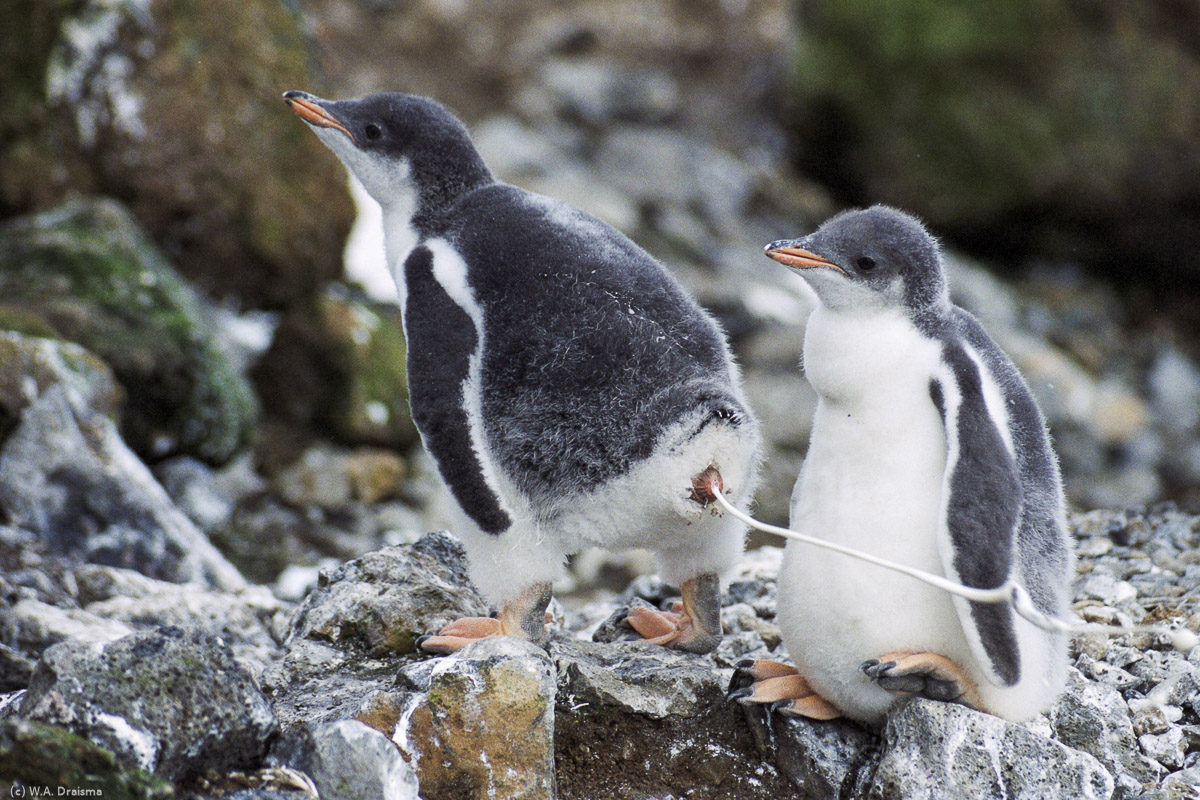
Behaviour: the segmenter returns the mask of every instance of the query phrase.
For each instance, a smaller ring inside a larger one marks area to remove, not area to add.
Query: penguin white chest
[[[805,342],[805,372],[820,397],[807,456],[792,497],[791,524],[796,530],[938,574],[944,573],[937,543],[947,454],[944,426],[930,393],[931,380],[941,372],[941,346],[924,336],[900,312],[839,313],[820,307],[809,320]],[[779,584],[779,621],[789,652],[816,689],[850,714],[862,703],[860,717],[883,713],[895,698],[867,681],[858,668],[861,661],[899,650],[940,652],[952,656],[965,651],[966,644],[950,597],[909,577],[832,552],[791,541],[788,546]]]

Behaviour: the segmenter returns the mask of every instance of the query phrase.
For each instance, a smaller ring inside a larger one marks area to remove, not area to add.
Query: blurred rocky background
[[[424,609],[370,600],[417,572],[457,569],[452,542],[418,539],[440,525],[440,494],[407,413],[403,336],[370,202],[357,198],[338,163],[279,100],[288,88],[339,98],[390,88],[434,96],[463,117],[498,177],[589,209],[659,256],[727,329],[770,443],[757,515],[783,524],[815,401],[798,368],[808,297],[799,280],[760,255],[764,242],[805,233],[843,206],[886,201],[922,215],[946,243],[956,301],[977,314],[1024,371],[1050,421],[1081,538],[1080,612],[1089,618],[1160,619],[1198,627],[1200,495],[1200,210],[1200,12],[1189,2],[1018,2],[950,8],[927,0],[610,0],[209,0],[26,0],[0,5],[0,632],[0,679],[9,693],[0,734],[0,779],[97,781],[113,796],[241,797],[416,796],[552,796],[556,765],[560,797],[717,797],[786,796],[908,796],[896,775],[923,776],[906,758],[930,730],[974,730],[1000,759],[1039,757],[1076,781],[1061,796],[1186,797],[1200,767],[1197,653],[1180,659],[1151,639],[1077,640],[1069,707],[1015,733],[988,718],[915,707],[881,738],[854,728],[769,723],[721,704],[718,680],[737,654],[777,649],[770,569],[727,598],[727,628],[742,651],[699,662],[618,642],[613,656],[580,643],[625,594],[666,601],[644,583],[645,557],[583,553],[562,585],[561,639],[550,654],[482,651],[457,668],[409,655],[412,636],[479,602],[465,587]],[[462,712],[436,703],[446,686],[506,684],[515,658],[537,677],[501,695],[529,731],[530,748],[437,734]],[[531,766],[530,784],[498,789],[494,773],[437,773],[432,763],[465,764],[493,746]],[[1013,796],[1050,797],[1046,774],[996,778]],[[667,665],[697,681],[682,706],[652,676]],[[629,777],[642,750],[671,756],[660,781]],[[379,786],[338,795],[333,763]],[[606,669],[625,676],[632,695],[600,682]],[[146,712],[138,698],[175,697],[177,704]]]

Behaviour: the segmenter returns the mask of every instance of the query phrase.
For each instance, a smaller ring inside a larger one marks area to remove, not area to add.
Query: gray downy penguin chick
[[[937,243],[916,219],[892,208],[879,206],[837,214],[808,237],[768,244],[765,254],[800,273],[819,298],[805,332],[803,369],[819,397],[808,451],[791,499],[791,528],[979,588],[996,588],[1012,578],[1026,588],[1041,613],[1061,617],[1066,613],[1072,566],[1060,474],[1041,413],[1016,368],[971,315],[951,303]],[[817,718],[847,717],[878,725],[898,700],[913,695],[960,702],[1011,720],[1027,719],[1045,709],[1063,688],[1066,674],[1066,636],[1037,629],[1006,606],[969,602],[904,575],[793,540],[787,546],[778,580],[778,623],[795,670],[773,662],[744,663],[731,694],[744,701],[778,703],[784,712]]]
[[[682,589],[682,602],[673,613],[634,609],[628,622],[650,641],[695,652],[710,651],[720,639],[718,574],[735,564],[743,549],[744,526],[706,512],[706,482],[715,476],[738,504],[748,503],[756,481],[760,438],[723,333],[656,260],[616,230],[568,204],[495,181],[460,120],[428,98],[390,92],[336,103],[293,90],[283,98],[383,207],[387,261],[398,289],[407,341],[410,403],[415,422],[456,505],[471,578],[500,616],[458,620],[421,644],[426,651],[449,652],[483,636],[508,634],[545,642],[544,616],[552,582],[562,575],[566,557],[589,545],[612,549],[640,547],[656,551],[661,577]]]

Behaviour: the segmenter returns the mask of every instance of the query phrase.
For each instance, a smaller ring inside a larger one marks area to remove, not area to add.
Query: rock
[[[22,411],[51,385],[62,385],[78,406],[90,408],[115,422],[118,418],[124,395],[108,366],[90,352],[72,343],[0,330],[0,444],[19,421]],[[8,324],[0,319],[0,328]]]
[[[962,706],[918,699],[889,716],[884,734],[884,751],[875,774],[869,797],[919,800],[925,798],[1002,797],[1036,800],[1093,798],[1103,800],[1112,796],[1114,786],[1111,774],[1092,756],[1037,735],[1024,728]]]
[[[239,503],[254,495],[262,492],[266,487],[266,481],[256,472],[248,455],[238,458],[218,471],[191,457],[181,456],[157,463],[152,467],[154,475],[174,502],[199,528],[210,534],[228,524]]]
[[[376,655],[400,655],[416,651],[416,637],[436,631],[461,616],[487,616],[489,610],[470,583],[465,570],[465,554],[458,542],[441,533],[430,533],[415,544],[390,547],[363,556],[336,569],[319,583],[317,590],[310,594],[296,611],[288,638],[288,644],[304,639],[330,643],[337,647]]]
[[[104,644],[124,637],[134,632],[133,628],[123,622],[106,619],[83,609],[62,609],[34,599],[24,598],[5,609],[3,615],[5,627],[18,651],[37,658],[49,647],[63,641],[91,644]]]
[[[100,566],[86,565],[74,573],[84,611],[111,625],[123,625],[143,629],[170,626],[203,631],[219,638],[229,646],[237,659],[256,675],[277,658],[280,652],[276,636],[285,629],[288,609],[265,587],[250,586],[235,592],[218,592],[191,585],[179,585],[147,578],[137,573]]]
[[[321,145],[277,100],[282,90],[308,86],[306,49],[297,13],[278,4],[252,5],[226,0],[198,9],[182,9],[165,2],[85,0],[54,4],[51,11],[22,6],[3,9],[0,25],[7,47],[23,55],[0,64],[0,83],[19,88],[20,102],[0,113],[4,144],[0,151],[0,214],[50,208],[71,192],[129,198],[133,214],[188,275],[214,294],[239,298],[245,306],[279,305],[306,294],[341,273],[340,246],[350,223],[351,207],[338,163],[324,156]]]
[[[393,305],[363,300],[335,283],[307,301],[295,304],[283,317],[271,346],[254,371],[255,383],[267,409],[289,423],[321,430],[348,444],[366,444],[399,449],[411,447],[418,437],[407,402],[406,348],[400,311]]]
[[[19,718],[63,726],[111,750],[123,765],[153,773],[157,777],[174,781],[212,769],[225,770],[256,764],[276,728],[276,719],[250,674],[235,661],[229,647],[210,634],[167,627],[158,631],[137,633],[103,646],[63,642],[45,651],[18,709]]]
[[[1114,776],[1131,775],[1139,785],[1158,779],[1160,770],[1140,754],[1134,733],[1128,707],[1117,690],[1107,685],[1085,681],[1078,673],[1072,671],[1067,690],[1048,713],[1057,739],[1066,745],[1092,755]]]
[[[47,796],[70,796],[69,792],[94,791],[96,796],[120,800],[168,800],[176,795],[169,784],[142,771],[122,764],[111,752],[85,738],[58,727],[37,722],[18,720],[4,720],[0,725],[0,780],[19,781],[31,797],[35,790],[45,789]],[[21,796],[15,786],[10,795],[17,797]]]
[[[422,692],[410,701],[392,737],[415,766],[423,795],[428,798],[555,798],[555,668],[544,651],[531,643],[507,637],[493,637],[468,645],[453,656],[424,663],[403,671],[403,678]]]
[[[744,800],[789,797],[793,794],[787,779],[774,765],[771,752],[761,746],[741,708],[724,700],[728,672],[717,672],[710,660],[637,642],[592,643],[555,638],[550,648],[557,670],[555,741],[558,788],[560,798],[628,797],[676,797],[702,791],[705,797],[727,800]]]
[[[747,716],[764,752],[771,753],[777,766],[790,780],[803,798],[865,797],[879,754],[878,737],[845,720],[825,722],[791,718],[758,710],[747,710]]]
[[[303,639],[290,642],[283,657],[268,666],[260,676],[262,689],[284,729],[301,725],[331,722],[352,718],[372,719],[374,710],[369,699],[393,691],[395,684],[397,665],[394,659],[375,659],[353,654],[324,643]]]
[[[11,522],[36,534],[57,552],[101,564],[135,569],[152,577],[179,582],[194,581],[221,588],[240,589],[246,582],[172,502],[147,469],[125,445],[110,418],[73,401],[69,390],[58,384],[49,387],[22,412],[21,421],[0,448],[0,503]]]
[[[174,580],[198,580],[235,589],[245,583],[171,502],[146,469],[123,444],[110,420],[87,408],[75,408],[68,390],[52,385],[26,410],[21,423],[0,451],[3,474],[0,478],[0,499],[11,517],[60,553],[79,555],[103,563],[127,564]]]
[[[287,732],[272,747],[269,761],[287,766],[310,775],[323,800],[360,800],[367,798],[382,800],[419,800],[417,775],[394,744],[383,734],[355,720],[342,721],[306,726]]]
[[[0,306],[17,308],[40,321],[61,338],[82,345],[108,363],[125,392],[126,402],[121,421],[122,436],[142,458],[153,460],[184,452],[211,463],[224,463],[246,443],[257,418],[257,403],[247,379],[235,370],[219,346],[204,301],[183,281],[125,208],[112,200],[74,201],[52,211],[7,222],[0,232]]]

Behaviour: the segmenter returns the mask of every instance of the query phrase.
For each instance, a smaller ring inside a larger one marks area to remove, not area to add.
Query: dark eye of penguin
[[[876,267],[876,263],[874,259],[868,256],[859,256],[856,261],[856,266],[860,271],[867,272],[871,271]]]
[[[382,134],[382,129],[377,125],[372,123],[366,125],[364,129],[364,134],[367,139],[373,141],[380,138]]]

